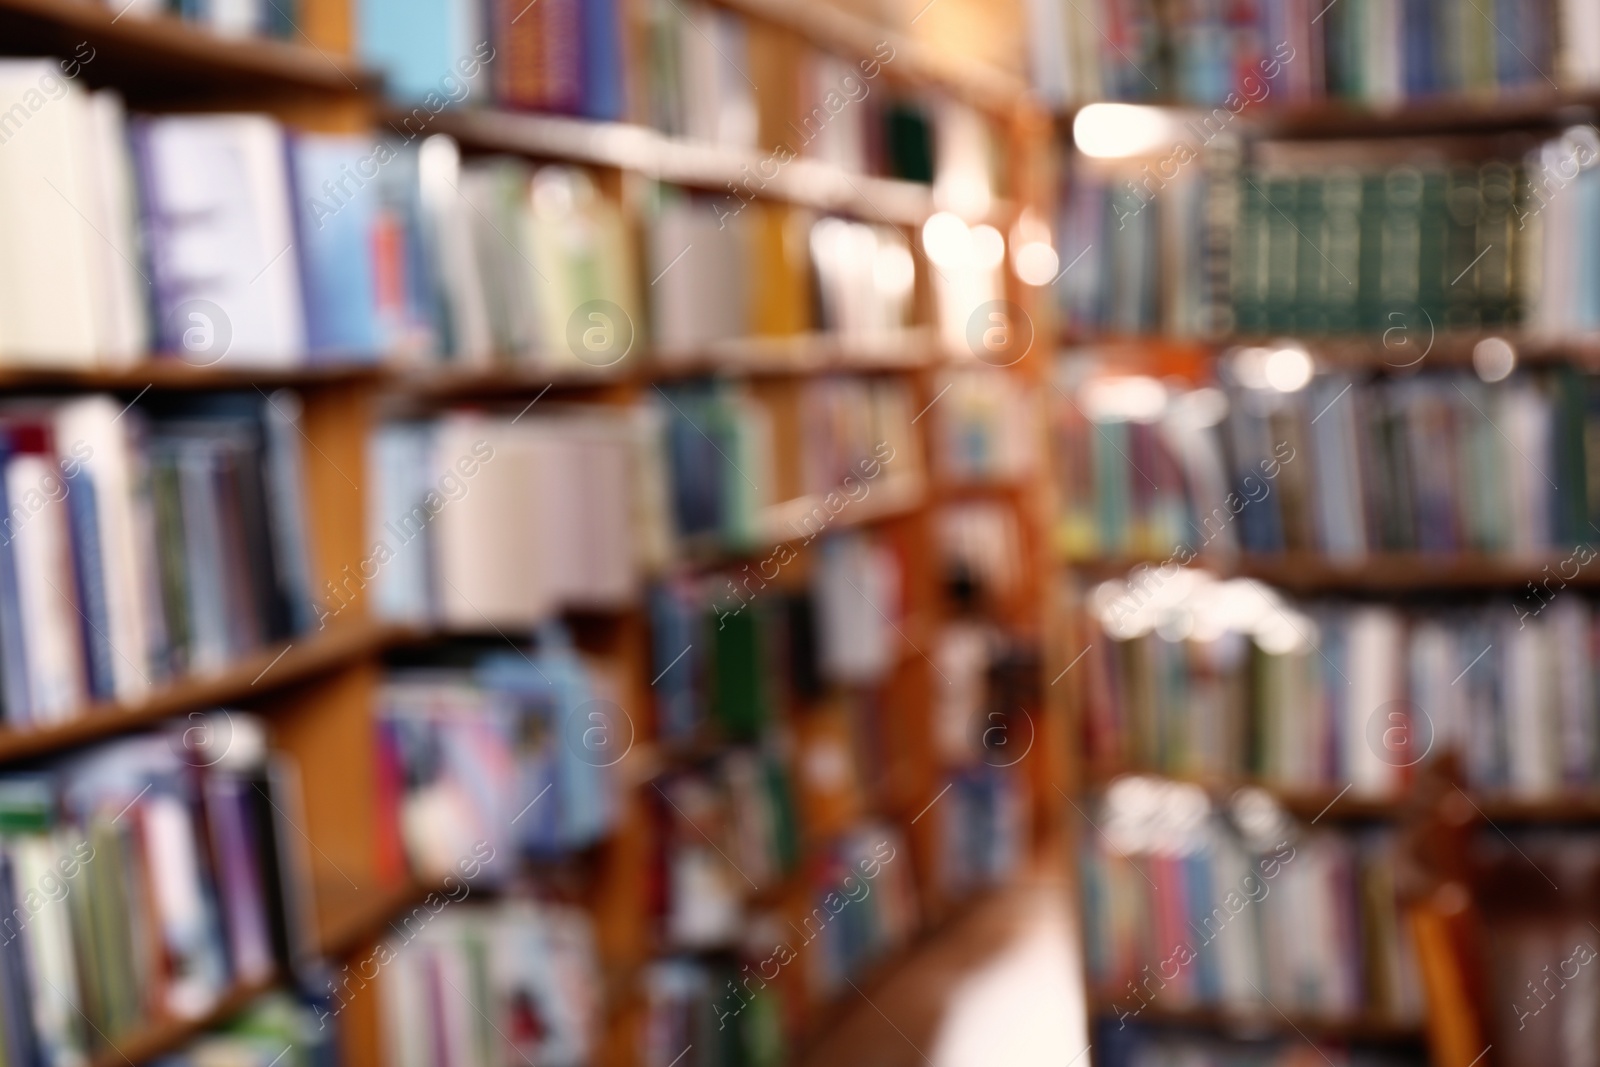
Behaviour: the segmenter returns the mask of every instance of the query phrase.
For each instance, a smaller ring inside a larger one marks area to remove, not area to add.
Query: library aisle
[[[1600,19],[1598,0],[0,0],[0,1067],[1600,1067]]]

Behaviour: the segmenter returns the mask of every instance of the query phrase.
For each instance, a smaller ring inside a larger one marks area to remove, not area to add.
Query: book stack
[[[347,564],[330,589],[326,611],[337,615],[370,584],[378,613],[385,618],[462,630],[509,625],[525,627],[566,609],[613,610],[634,600],[643,570],[660,564],[667,534],[654,442],[658,437],[648,410],[573,407],[523,418],[468,411],[383,424],[370,441],[369,555],[354,566]]]
[[[1004,884],[1020,871],[1030,830],[1023,789],[1015,775],[1004,768],[978,765],[965,768],[953,774],[950,791],[939,801],[940,835],[940,887],[947,898],[956,899],[982,888]],[[1015,749],[1019,755],[1025,740],[1019,736]]]
[[[268,36],[278,38],[294,38],[298,32],[299,19],[303,17],[300,4],[289,0],[178,0],[136,0],[125,7],[107,4],[123,15],[141,18],[176,16],[195,23],[221,36]]]
[[[1332,98],[1377,108],[1441,96],[1539,95],[1578,85],[1593,85],[1600,74],[1587,46],[1600,24],[1600,7],[1587,0],[1481,7],[1452,0],[1419,0],[1402,4],[1363,0],[1318,12],[1292,0],[1277,0],[1247,5],[1168,5],[1128,3],[1124,0],[1032,0],[1029,7],[1034,85],[1057,107],[1098,100],[1151,100],[1209,106],[1281,106]]]
[[[0,677],[6,723],[14,728],[56,723],[80,716],[91,702],[142,700],[156,684],[191,673],[215,673],[244,656],[305,631],[314,624],[311,556],[305,528],[298,397],[282,392],[151,398],[134,405],[104,394],[65,400],[12,401],[1,413],[4,527],[0,542]]]
[[[1036,433],[1031,402],[1017,377],[988,368],[968,368],[947,376],[937,404],[930,414],[935,416],[934,461],[942,479],[950,484],[1021,481],[1033,467]]]
[[[875,962],[907,942],[917,928],[919,912],[910,858],[904,839],[895,827],[868,822],[839,837],[820,857],[813,876],[813,906],[800,923],[801,941],[794,946],[797,952],[816,951],[814,962],[808,957],[807,977],[815,994],[835,994]]]
[[[510,901],[484,905],[457,903],[436,913],[421,907],[397,923],[396,934],[378,948],[386,962],[379,978],[386,1062],[406,1067],[424,1067],[444,1060],[467,1067],[495,1067],[512,1060],[556,1067],[580,1067],[591,1062],[601,1035],[602,991],[593,927],[582,908],[562,904]]]
[[[1200,554],[1311,552],[1349,563],[1383,553],[1421,553],[1439,557],[1493,555],[1512,560],[1543,560],[1561,556],[1593,539],[1592,521],[1600,516],[1587,444],[1597,432],[1594,377],[1571,368],[1520,372],[1493,382],[1467,372],[1436,371],[1397,377],[1312,372],[1311,358],[1293,345],[1281,350],[1239,349],[1220,365],[1221,388],[1172,389],[1147,376],[1094,376],[1088,364],[1062,365],[1060,379],[1068,390],[1052,415],[1058,484],[1063,505],[1057,541],[1069,556]],[[1281,391],[1267,375],[1293,364],[1292,391]],[[1572,580],[1581,564],[1575,562],[1553,578]]]
[[[753,201],[783,166],[800,157],[832,163],[854,173],[878,174],[926,183],[933,180],[936,142],[947,138],[964,107],[949,100],[926,103],[884,85],[883,71],[897,58],[893,43],[878,40],[869,55],[850,61],[818,50],[799,36],[700,0],[650,0],[635,11],[619,0],[564,0],[520,12],[513,0],[481,6],[462,0],[409,0],[404,6],[361,0],[356,22],[357,50],[364,60],[383,72],[395,96],[411,109],[398,121],[419,132],[448,107],[469,103],[649,126],[674,141],[744,151],[771,150],[719,199],[726,213],[736,214]]]
[[[1088,659],[1090,695],[1085,739],[1092,762],[1103,768],[1136,766],[1173,774],[1226,780],[1257,779],[1290,790],[1355,790],[1354,795],[1393,796],[1424,757],[1435,751],[1458,751],[1465,783],[1489,794],[1527,799],[1551,798],[1600,784],[1599,703],[1585,663],[1596,636],[1593,604],[1574,592],[1511,601],[1455,603],[1447,609],[1289,602],[1250,580],[1216,581],[1202,571],[1179,571],[1168,579],[1155,570],[1141,570],[1095,589],[1092,608],[1101,637]]]
[[[1055,301],[1066,328],[1085,334],[1128,336],[1162,333],[1183,336],[1208,333],[1231,326],[1231,292],[1227,287],[1228,243],[1207,244],[1221,234],[1207,227],[1208,208],[1229,208],[1226,198],[1213,192],[1229,189],[1221,150],[1203,153],[1202,159],[1154,188],[1142,184],[1139,175],[1080,166],[1071,169],[1069,183],[1059,198],[1056,230],[1063,259],[1073,265],[1053,281]],[[1220,263],[1223,277],[1213,278],[1212,265]],[[1219,171],[1214,181],[1206,175]],[[1219,319],[1219,310],[1230,318]]]
[[[1385,330],[1399,323],[1420,331],[1431,321],[1437,330],[1493,329],[1520,322],[1532,284],[1525,267],[1531,247],[1521,224],[1527,176],[1515,162],[1492,161],[1446,167],[1401,165],[1380,171],[1247,169],[1240,176],[1230,258],[1235,330],[1246,335],[1280,331],[1311,334]],[[1326,235],[1322,241],[1305,241],[1301,233]]]
[[[436,349],[436,360],[470,367],[502,362],[529,364],[556,370],[597,372],[615,367],[642,345],[644,324],[637,295],[636,261],[619,206],[597,189],[591,173],[578,167],[547,166],[536,169],[520,159],[498,158],[462,165],[458,147],[447,137],[431,136],[415,151],[420,170],[417,196],[429,229],[427,277],[433,280],[450,344]]]
[[[780,985],[767,979],[784,976],[780,968],[796,957],[781,932],[756,941],[742,957],[671,957],[652,962],[643,973],[646,1018],[639,1061],[647,1067],[773,1067],[784,1062],[788,1046],[784,1032],[785,1014],[792,1002]]]
[[[774,412],[748,388],[725,382],[697,382],[660,389],[676,534],[686,541],[749,549],[803,537],[807,543],[825,530],[878,508],[902,506],[922,490],[923,466],[909,383],[899,378],[872,379],[839,377],[807,380],[799,398],[800,431],[806,443],[794,496],[779,496],[773,433]]]
[[[241,712],[218,712],[197,718],[187,731],[116,741],[76,755],[52,769],[0,779],[0,881],[5,914],[3,1021],[7,1062],[82,1062],[85,1056],[114,1051],[115,1042],[156,1020],[200,1018],[232,987],[267,981],[303,959],[302,940],[315,924],[305,909],[304,857],[289,815],[299,809],[292,765],[266,753],[264,726]]]
[[[538,648],[530,655],[501,652],[481,657],[473,669],[408,669],[393,672],[380,691],[377,734],[381,852],[390,863],[400,857],[414,879],[433,880],[454,872],[465,857],[501,856],[498,862],[483,862],[481,884],[493,886],[511,881],[518,856],[553,857],[590,847],[609,833],[619,815],[621,786],[611,768],[625,756],[635,737],[632,720],[614,698],[618,687],[612,672],[582,660],[558,625],[542,628]]]
[[[781,760],[755,749],[737,748],[719,754],[709,766],[671,774],[654,784],[662,803],[656,804],[656,914],[662,945],[673,951],[701,951],[736,946],[747,926],[746,906],[752,896],[775,889],[792,870],[798,859],[798,834],[793,794]]]
[[[1420,985],[1407,938],[1402,936],[1395,886],[1396,841],[1383,833],[1304,832],[1236,813],[1231,818],[1213,810],[1198,787],[1146,778],[1125,778],[1114,784],[1094,819],[1105,835],[1088,832],[1079,837],[1085,920],[1085,954],[1091,985],[1110,1006],[1107,1019],[1134,1025],[1142,1013],[1180,1012],[1205,1007],[1241,1013],[1278,1011],[1323,1019],[1376,1018],[1403,1021],[1421,1018]]]
[[[1056,283],[1056,300],[1073,328],[1085,332],[1194,336],[1370,332],[1390,338],[1513,327],[1527,320],[1546,333],[1572,334],[1593,328],[1600,318],[1579,281],[1544,295],[1542,279],[1585,278],[1593,271],[1579,250],[1590,224],[1582,210],[1596,152],[1577,136],[1552,142],[1524,162],[1517,159],[1358,168],[1334,151],[1307,152],[1304,158],[1239,169],[1234,150],[1207,147],[1190,133],[1181,138],[1193,162],[1168,176],[1165,163],[1137,174],[1080,165],[1063,199],[1058,222],[1064,255],[1085,257]]]
[[[252,114],[170,115],[126,118],[120,99],[109,91],[90,93],[57,73],[57,62],[0,60],[0,103],[38,95],[41,79],[59,87],[59,98],[8,137],[0,178],[8,193],[6,272],[12,280],[0,309],[0,363],[80,369],[131,364],[154,350],[199,367],[279,367],[314,362],[370,362],[384,353],[431,349],[435,343],[414,201],[416,153],[351,136],[292,133],[269,116]]]

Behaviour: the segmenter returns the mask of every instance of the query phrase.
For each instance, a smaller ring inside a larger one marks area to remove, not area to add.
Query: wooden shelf
[[[1199,555],[1190,565],[1226,577],[1252,578],[1295,594],[1468,592],[1517,590],[1550,578],[1560,581],[1559,567],[1565,562],[1569,571],[1579,566],[1569,551],[1534,560],[1483,554],[1376,553],[1359,562],[1335,561],[1319,553],[1247,554],[1232,558]],[[1175,556],[1160,557],[1121,557],[1062,560],[1063,566],[1094,581],[1123,577],[1139,567],[1158,568],[1169,561],[1177,565]],[[1565,584],[1581,588],[1600,587],[1600,568],[1581,569]]]
[[[1600,111],[1600,92],[1556,92],[1536,89],[1520,92],[1448,95],[1414,100],[1390,107],[1375,107],[1334,99],[1281,106],[1251,106],[1237,115],[1241,131],[1272,140],[1372,139],[1437,135],[1484,134],[1517,131],[1554,131],[1569,125],[1593,122]],[[1203,117],[1212,110],[1200,104],[1125,101]],[[1068,132],[1080,106],[1059,110],[1056,121]]]
[[[381,79],[350,60],[314,46],[302,35],[293,42],[259,37],[224,37],[194,23],[167,15],[153,16],[121,13],[127,0],[0,0],[0,35],[8,53],[73,57],[80,42],[86,42],[95,50],[80,75],[94,86],[112,85],[136,103],[183,101],[188,94],[251,91],[351,94],[375,92]]]
[[[1426,1041],[1422,1022],[1411,1023],[1370,1015],[1339,1019],[1293,1013],[1281,1013],[1269,1005],[1262,1005],[1259,1010],[1246,1012],[1213,1008],[1177,1008],[1149,1002],[1137,1015],[1129,1014],[1126,1020],[1129,1024],[1189,1028],[1215,1032],[1238,1038],[1300,1037],[1344,1043],[1411,1045]],[[1131,1012],[1139,1002],[1130,993],[1125,1001],[1096,995],[1091,1000],[1090,1013],[1101,1021],[1118,1022],[1118,1009]]]
[[[933,211],[930,185],[857,174],[816,160],[796,158],[780,166],[771,152],[754,149],[735,149],[672,139],[647,126],[481,108],[445,110],[429,119],[428,132],[451,134],[468,152],[505,152],[636,172],[663,182],[727,194],[731,199],[730,183],[761,196],[877,222],[885,221],[904,226],[919,226]],[[386,121],[399,130],[407,112],[391,109]],[[770,180],[760,182],[767,171],[775,172]]]
[[[276,368],[220,365],[205,367],[192,366],[176,358],[156,358],[123,368],[95,368],[76,370],[59,368],[11,366],[0,367],[0,391],[75,390],[138,392],[148,388],[173,391],[245,389],[257,386],[268,388],[285,387],[304,388],[381,381],[388,373],[383,363],[333,364]]]
[[[902,519],[921,512],[929,502],[924,487],[919,486],[890,493],[886,487],[878,487],[859,501],[851,500],[838,490],[840,497],[848,502],[827,523],[808,533],[805,527],[796,532],[796,524],[819,510],[829,514],[824,495],[810,494],[769,506],[761,519],[763,534],[752,543],[745,545],[728,545],[715,535],[682,539],[676,564],[691,568],[708,568],[748,559],[783,546],[800,546],[825,532],[873,525]]]
[[[1031,94],[1026,82],[994,66],[946,53],[887,30],[882,26],[833,4],[790,0],[712,0],[724,8],[789,30],[820,48],[854,59],[870,58],[882,44],[893,48],[893,59],[883,63],[882,70],[892,78],[934,84],[948,88],[973,105],[1007,117]]]
[[[239,985],[224,994],[209,1011],[193,1019],[169,1019],[154,1023],[129,1034],[109,1039],[110,1047],[89,1058],[89,1067],[124,1067],[141,1064],[178,1049],[207,1031],[223,1025],[258,997],[279,986],[279,978],[273,977],[262,981]]]
[[[1424,318],[1415,323],[1405,323],[1406,333],[1393,335],[1387,345],[1382,334],[1303,335],[1292,330],[1273,335],[1235,335],[1207,338],[1160,335],[1097,334],[1067,330],[1060,335],[1061,346],[1099,348],[1115,361],[1120,357],[1136,360],[1142,350],[1179,351],[1210,358],[1231,347],[1276,346],[1288,339],[1306,348],[1316,359],[1335,369],[1366,369],[1399,373],[1441,367],[1471,367],[1473,347],[1489,336],[1506,339],[1515,349],[1520,364],[1571,364],[1590,369],[1600,368],[1600,334],[1562,337],[1535,337],[1521,334],[1515,325],[1499,331],[1432,331]]]
[[[1400,819],[1405,813],[1403,797],[1376,797],[1334,787],[1291,788],[1254,778],[1219,775],[1174,773],[1157,769],[1131,768],[1113,773],[1099,773],[1092,776],[1089,787],[1091,792],[1099,793],[1117,778],[1136,775],[1192,784],[1204,789],[1221,803],[1241,789],[1255,789],[1270,795],[1290,814],[1301,820],[1368,821]]]
[[[183,678],[153,691],[146,700],[136,703],[108,703],[91,705],[67,721],[30,729],[0,730],[0,763],[30,759],[153,725],[164,719],[193,710],[205,710],[246,701],[315,677],[382,648],[392,635],[388,628],[362,623],[331,627],[322,635],[304,635],[284,646],[258,652],[218,673]]]

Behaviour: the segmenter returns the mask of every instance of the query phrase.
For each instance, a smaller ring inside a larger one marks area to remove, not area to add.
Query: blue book
[[[473,47],[484,38],[476,6],[467,0],[359,0],[357,7],[357,47],[362,61],[384,72],[389,93],[399,101],[424,103],[431,109],[449,101],[459,83],[460,64],[474,56]]]
[[[30,716],[30,702],[26,652],[14,552],[14,530],[10,522],[11,506],[4,479],[0,476],[0,516],[6,517],[0,528],[0,691],[4,700],[4,717],[7,724],[14,728],[26,726]],[[0,475],[5,471],[13,451],[8,435],[0,432]]]
[[[583,43],[583,73],[582,106],[584,115],[593,119],[619,121],[624,117],[626,103],[620,19],[619,12],[620,0],[587,0],[581,8]]]
[[[112,658],[114,654],[108,635],[111,629],[104,577],[97,506],[91,477],[81,469],[65,480],[67,490],[66,503],[70,519],[71,552],[81,603],[80,617],[82,639],[86,654],[90,692],[96,700],[111,700],[116,695]]]
[[[291,168],[308,344],[314,358],[324,360],[335,354],[343,358],[374,359],[385,349],[376,313],[373,244],[379,196],[374,185],[378,170],[372,142],[356,137],[307,134],[294,137],[290,145]]]

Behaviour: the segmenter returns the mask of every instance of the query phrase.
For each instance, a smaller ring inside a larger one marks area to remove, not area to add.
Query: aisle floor
[[[880,985],[855,989],[837,1024],[803,1057],[802,1067],[1074,1067],[1087,1063],[1083,999],[1066,890],[1058,879],[1040,877],[992,895],[919,950]]]

